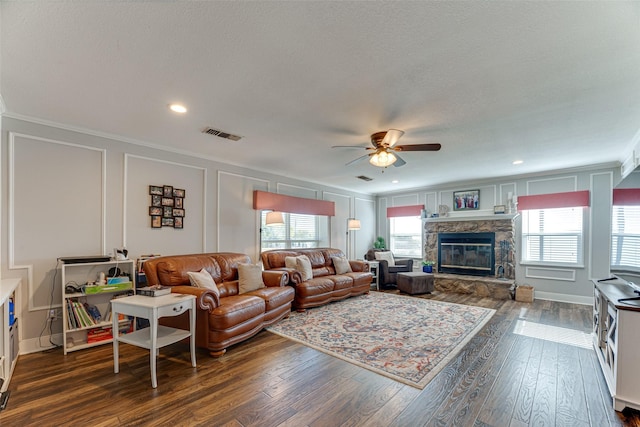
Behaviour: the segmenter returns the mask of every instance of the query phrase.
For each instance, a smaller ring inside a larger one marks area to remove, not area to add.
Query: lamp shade
[[[266,215],[265,224],[268,225],[283,225],[284,223],[282,212],[278,212],[272,211],[273,212],[268,212]]]
[[[392,152],[382,151],[375,154],[369,160],[372,165],[380,167],[386,167],[392,165],[398,159]]]
[[[352,218],[349,218],[347,221],[347,229],[350,230],[360,230],[361,226],[360,220]]]

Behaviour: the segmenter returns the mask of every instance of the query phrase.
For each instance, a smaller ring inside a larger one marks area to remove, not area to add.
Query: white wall
[[[507,197],[510,192],[518,196],[585,190],[590,190],[591,206],[585,214],[584,233],[585,244],[584,267],[545,267],[520,264],[521,247],[516,247],[517,260],[516,275],[516,283],[534,285],[536,298],[588,304],[592,303],[592,285],[589,279],[605,277],[609,274],[611,216],[611,200],[614,183],[620,180],[619,170],[610,168],[606,169],[595,169],[562,173],[558,172],[528,177],[511,177],[490,181],[458,183],[440,187],[432,187],[410,191],[383,194],[378,197],[378,221],[377,228],[382,236],[388,239],[388,221],[384,213],[386,207],[419,204],[424,204],[429,214],[438,212],[438,205],[446,205],[450,208],[449,216],[464,218],[487,215],[493,215],[493,205],[507,204]],[[454,212],[453,207],[453,191],[480,189],[480,208],[476,211]],[[520,217],[516,218],[516,245],[520,244]]]
[[[23,281],[21,312],[21,352],[35,351],[50,347],[46,318],[49,307],[60,308],[62,282],[56,268],[57,258],[63,256],[111,254],[114,247],[127,247],[132,259],[146,253],[175,254],[223,251],[247,253],[255,262],[259,261],[260,243],[259,225],[260,213],[252,209],[254,189],[336,202],[336,215],[326,222],[328,240],[322,244],[347,251],[346,218],[361,215],[363,227],[352,241],[353,254],[361,259],[369,243],[362,237],[375,235],[375,197],[223,164],[203,159],[132,144],[83,132],[4,117],[2,121],[1,181],[2,185],[2,278],[20,277]],[[150,228],[148,185],[169,185],[186,190],[184,229]],[[52,329],[54,340],[61,331],[60,320],[54,322]]]

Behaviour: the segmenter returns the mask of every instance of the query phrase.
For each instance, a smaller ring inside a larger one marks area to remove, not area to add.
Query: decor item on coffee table
[[[434,275],[429,273],[419,272],[407,272],[403,273],[398,273],[397,278],[397,288],[401,291],[411,295],[418,294],[431,293],[434,289]]]
[[[375,249],[370,249],[365,255],[365,260],[372,261],[379,261],[379,286],[383,287],[396,286],[397,273],[402,272],[409,272],[413,271],[413,259],[402,259],[394,258],[392,252]],[[382,252],[387,253],[391,256],[388,258],[380,259],[380,255],[376,256],[376,253],[380,253]],[[393,264],[389,262],[389,258],[394,260]]]
[[[372,292],[367,294],[308,310],[304,313],[295,313],[267,330],[310,347],[419,389],[423,389],[438,372],[443,369],[491,318],[496,310],[479,307],[448,303],[388,293]]]

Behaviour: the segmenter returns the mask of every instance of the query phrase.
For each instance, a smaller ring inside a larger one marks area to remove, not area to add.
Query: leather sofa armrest
[[[287,271],[279,270],[267,270],[262,272],[262,276],[264,284],[268,287],[281,287],[286,286],[289,282],[289,274]]]
[[[349,263],[353,272],[366,272],[370,271],[369,265],[368,263],[364,261],[354,260],[349,260]]]
[[[210,311],[214,309],[220,305],[219,296],[214,293],[208,289],[191,286],[171,286],[171,293],[177,293],[195,295],[196,297],[196,301],[197,309],[201,309],[203,310]]]

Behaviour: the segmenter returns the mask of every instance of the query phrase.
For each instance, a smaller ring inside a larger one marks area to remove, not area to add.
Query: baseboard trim
[[[581,296],[568,294],[564,294],[548,292],[540,291],[536,289],[534,295],[536,299],[560,302],[570,303],[593,306],[593,296]]]

